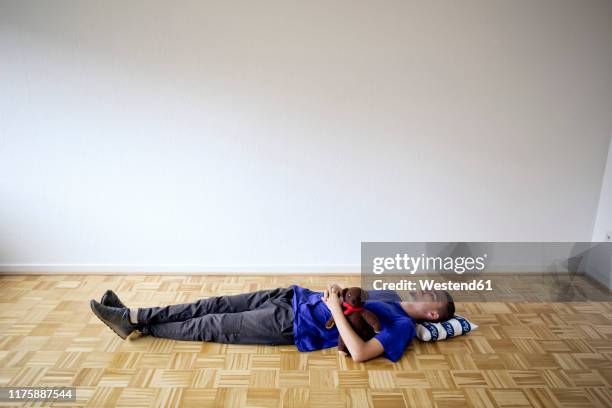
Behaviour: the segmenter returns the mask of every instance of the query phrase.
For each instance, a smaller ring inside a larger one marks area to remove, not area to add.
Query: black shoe
[[[129,309],[125,308],[116,308],[103,305],[92,299],[90,303],[91,308],[95,315],[101,320],[118,335],[123,339],[126,339],[133,331],[137,329],[137,326],[131,323],[129,319]]]
[[[109,288],[104,294],[101,299],[100,303],[103,305],[118,308],[126,308],[126,307],[116,294],[111,290]]]

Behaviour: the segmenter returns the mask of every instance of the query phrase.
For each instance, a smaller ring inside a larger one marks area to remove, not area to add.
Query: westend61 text
[[[454,282],[450,281],[444,282],[439,282],[429,279],[420,279],[416,281],[403,279],[401,280],[388,282],[380,279],[373,281],[372,286],[374,290],[405,290],[412,291],[420,289],[421,290],[434,290],[457,291],[493,291],[492,287],[491,280],[474,280],[466,282]]]

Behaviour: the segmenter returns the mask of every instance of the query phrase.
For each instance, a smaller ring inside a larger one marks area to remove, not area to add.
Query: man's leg
[[[179,340],[204,341],[223,343],[242,344],[266,344],[271,345],[294,344],[293,327],[294,314],[290,300],[273,298],[265,302],[255,309],[241,312],[214,314],[207,314],[182,321],[178,321],[144,325],[141,330],[144,334],[148,334],[157,337]]]
[[[262,290],[254,292],[229,296],[221,296],[202,299],[192,303],[187,303],[167,306],[163,307],[139,308],[137,314],[138,325],[151,325],[163,323],[184,321],[212,314],[227,314],[238,313],[253,310],[272,299],[281,299],[290,303],[293,295],[293,290],[290,286],[289,288],[278,288],[270,290]]]

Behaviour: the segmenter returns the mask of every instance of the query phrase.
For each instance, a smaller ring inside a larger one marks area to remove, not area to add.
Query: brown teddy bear
[[[350,325],[356,333],[362,340],[367,341],[374,337],[375,333],[379,332],[381,328],[377,316],[364,308],[363,304],[367,297],[367,292],[358,287],[344,288],[340,295],[343,308],[343,313],[346,317]],[[350,353],[340,335],[338,342],[338,351],[350,356]],[[331,329],[335,324],[333,316],[326,322],[326,328]]]

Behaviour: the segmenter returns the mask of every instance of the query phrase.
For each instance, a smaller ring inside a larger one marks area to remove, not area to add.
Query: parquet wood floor
[[[192,301],[204,297],[298,284],[321,291],[329,281],[344,286],[359,285],[359,277],[326,275],[300,276],[54,275],[0,275],[0,386],[77,386],[77,402],[52,405],[88,407],[205,407],[210,406],[277,407],[323,406],[328,407],[529,407],[612,407],[612,302],[555,303],[457,303],[457,311],[480,325],[480,329],[464,337],[437,343],[413,342],[399,362],[394,364],[382,358],[360,364],[339,356],[335,348],[309,353],[300,353],[293,347],[252,346],[170,341],[147,336],[123,341],[98,320],[89,309],[88,299],[99,298],[106,289],[114,289],[130,307],[140,307]]]

